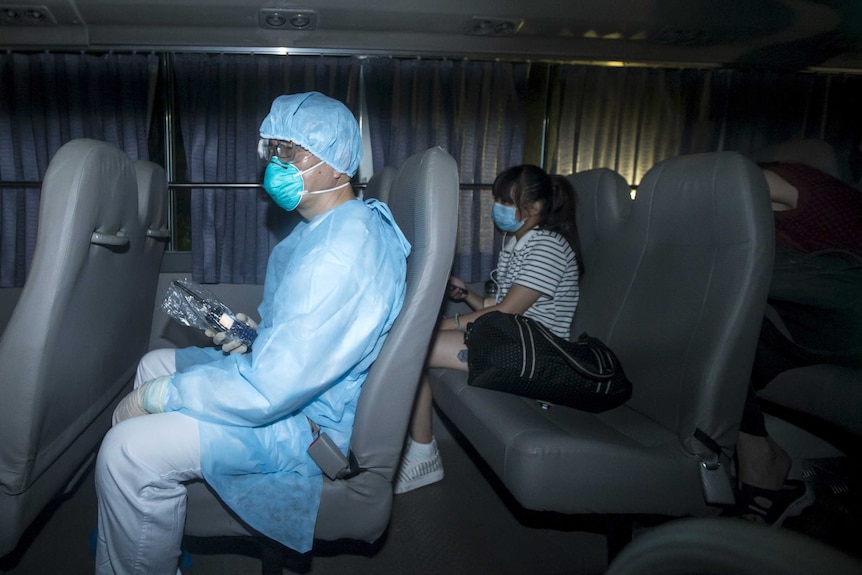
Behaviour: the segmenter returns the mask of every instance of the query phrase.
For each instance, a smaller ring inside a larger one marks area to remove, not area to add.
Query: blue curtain
[[[409,156],[433,146],[442,146],[456,159],[460,172],[461,189],[457,246],[453,273],[468,282],[487,279],[495,263],[499,240],[490,218],[492,201],[489,189],[477,185],[490,183],[503,168],[521,162],[523,156],[529,64],[525,63],[485,62],[380,58],[366,61],[364,73],[375,172],[387,165],[398,166]]]
[[[261,181],[264,165],[257,157],[258,128],[278,95],[316,90],[342,101],[356,112],[359,61],[351,58],[251,55],[176,54],[172,59],[176,91],[176,106],[185,158],[185,174],[177,174],[177,180],[197,184],[244,183],[257,184]],[[192,258],[192,275],[198,281],[209,283],[263,283],[267,259],[271,250],[287,233],[298,217],[277,208],[259,187],[226,188],[215,186],[193,188],[191,192]]]
[[[64,144],[73,139],[88,138],[106,141],[122,149],[135,159],[149,159],[147,147],[152,108],[150,98],[158,73],[158,59],[153,55],[126,54],[89,55],[85,54],[28,54],[4,53],[0,56],[0,182],[32,183],[28,186],[18,185],[0,188],[0,287],[21,287],[24,283],[35,246],[39,199],[39,184],[53,155]]]
[[[204,282],[262,283],[270,250],[294,225],[297,217],[275,208],[259,187],[263,166],[256,156],[257,130],[275,95],[316,89],[344,102],[359,116],[359,76],[364,78],[367,117],[362,118],[370,136],[374,169],[400,165],[409,155],[439,144],[456,158],[462,183],[457,250],[453,272],[469,282],[486,279],[495,262],[499,238],[490,221],[491,195],[487,186],[503,168],[523,161],[530,63],[488,62],[416,59],[254,55],[168,54],[164,59],[173,69],[174,100],[164,105],[178,119],[179,133],[174,135],[178,164],[172,182],[192,185],[174,191],[191,195],[193,277]],[[862,136],[862,77],[841,75],[733,70],[687,70],[595,67],[553,64],[547,110],[547,136],[544,145],[546,167],[559,174],[601,166],[614,168],[635,186],[654,163],[675,155],[717,150],[735,150],[746,154],[783,140],[820,137],[835,145],[843,159],[859,153]],[[135,158],[148,159],[148,141],[153,114],[160,60],[153,54],[28,54],[0,53],[0,183],[0,246],[0,287],[22,286],[35,244],[40,181],[55,150],[73,138],[86,137],[112,142]],[[248,187],[222,187],[240,182]]]
[[[747,154],[773,144],[789,140],[810,138],[825,139],[844,155],[851,150],[859,150],[862,134],[862,77],[836,74],[824,74],[721,70],[707,74],[707,80],[711,97],[708,114],[713,118],[711,149],[732,150]]]
[[[173,58],[177,104],[187,168],[186,181],[194,183],[260,182],[263,166],[256,157],[257,130],[275,95],[315,89],[346,103],[359,118],[357,90],[360,66],[364,66],[369,129],[375,170],[387,165],[398,166],[412,154],[439,144],[457,158],[463,184],[490,182],[503,167],[519,162],[523,152],[527,64],[324,57],[217,55],[177,55]],[[192,190],[192,248],[193,276],[200,282],[263,283],[268,254],[295,222],[296,216],[279,211],[259,188],[231,189],[204,186]],[[455,271],[469,280],[487,277],[494,263],[495,235],[490,219],[490,191],[466,188],[461,195],[461,227]]]
[[[629,68],[603,68],[560,64],[549,111],[550,170],[565,174],[597,167],[612,167],[635,186],[655,163],[677,155],[714,151],[736,151],[747,155],[773,144],[793,139],[814,138],[827,140],[845,154],[859,149],[862,132],[862,78],[841,75],[733,70],[688,70]]]
[[[607,167],[616,170],[631,183],[638,183],[645,172],[658,161],[680,154],[692,123],[692,99],[697,99],[698,73],[690,71],[640,68],[606,68],[570,65],[560,65],[559,81],[554,88],[550,113],[556,120],[549,124],[549,136],[552,142],[548,164],[553,173],[568,174],[597,167]]]

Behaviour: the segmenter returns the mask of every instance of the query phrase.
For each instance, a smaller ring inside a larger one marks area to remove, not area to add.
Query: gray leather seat
[[[622,550],[610,565],[605,575],[808,575],[816,574],[851,575],[862,573],[862,564],[854,558],[819,541],[785,529],[771,529],[767,526],[738,519],[718,518],[679,519],[647,531]]]
[[[768,146],[755,152],[752,156],[756,162],[787,162],[800,163],[812,166],[842,181],[852,183],[849,167],[846,162],[840,162],[833,146],[825,140],[813,138],[790,140]]]
[[[819,364],[788,370],[775,377],[758,395],[767,402],[765,409],[776,407],[781,409],[780,415],[785,417],[803,414],[807,421],[799,421],[819,433],[823,431],[822,421],[829,424],[828,439],[839,442],[843,447],[854,448],[862,434],[862,369],[826,364]],[[839,161],[834,148],[827,141],[816,139],[803,139],[783,142],[758,151],[754,157],[759,161],[803,163],[812,166],[850,184],[849,167]],[[792,341],[792,337],[775,309],[767,305],[766,321],[771,322]]]
[[[379,538],[388,525],[392,502],[392,481],[399,463],[414,398],[432,333],[435,326],[454,255],[457,219],[458,191],[458,171],[454,159],[440,148],[432,148],[408,159],[398,172],[393,184],[389,204],[395,218],[413,248],[407,267],[407,293],[403,308],[364,384],[356,415],[351,449],[364,471],[349,479],[335,481],[324,479],[322,499],[314,536],[322,540],[353,539],[372,542]],[[228,512],[203,483],[189,484],[186,533],[195,536],[248,535],[246,528]]]
[[[595,168],[571,174],[567,178],[575,189],[577,200],[577,226],[585,269],[590,269],[595,252],[594,247],[600,238],[611,237],[627,218],[631,208],[631,190],[625,179],[617,172],[608,168]]]
[[[369,180],[365,189],[364,198],[368,199],[373,198],[380,200],[381,202],[388,203],[392,185],[398,173],[398,169],[393,166],[386,166],[381,170],[373,174]]]
[[[731,503],[728,456],[733,452],[766,294],[774,248],[771,210],[762,174],[752,162],[736,153],[715,153],[674,158],[658,164],[646,174],[624,224],[612,235],[597,242],[593,259],[583,278],[579,308],[574,321],[573,337],[586,332],[605,341],[617,354],[635,390],[628,404],[599,415],[557,406],[547,406],[525,398],[468,386],[464,372],[432,370],[432,389],[436,403],[466,437],[521,505],[530,510],[626,516],[631,514],[700,515],[716,513],[708,501]],[[700,429],[723,449],[721,459],[694,435]],[[701,477],[702,461],[718,469]],[[620,542],[609,538],[609,551],[613,553]]]
[[[797,368],[783,372],[777,376],[763,389],[758,392],[758,396],[768,402],[817,419],[849,435],[847,439],[843,441],[829,433],[827,437],[843,447],[848,446],[858,450],[858,438],[862,437],[862,370],[837,365],[819,364]],[[766,410],[771,409],[767,403]]]
[[[134,164],[138,190],[138,218],[144,235],[142,241],[134,243],[131,247],[140,266],[138,281],[140,282],[129,296],[134,298],[133,305],[148,306],[152,312],[157,290],[162,259],[171,234],[167,226],[168,189],[165,169],[153,162],[138,159]],[[149,323],[147,332],[140,335],[145,350],[149,349],[151,325]],[[157,313],[164,314],[157,306]],[[136,341],[135,346],[142,345]]]
[[[170,237],[170,232],[167,226],[167,209],[168,199],[167,178],[164,168],[154,162],[143,160],[138,160],[134,162],[138,187],[138,202],[139,220],[145,231],[144,252],[149,266],[156,266],[156,271],[160,266],[166,242]]]
[[[104,142],[80,138],[61,147],[50,163],[42,185],[37,242],[29,277],[0,341],[0,395],[0,438],[0,555],[13,550],[23,531],[49,502],[69,484],[94,452],[109,426],[112,407],[130,384],[139,357],[145,353],[152,315],[152,298],[144,305],[137,300],[139,292],[154,289],[158,271],[146,271],[140,263],[145,233],[138,215],[138,189],[134,164],[126,154]]]

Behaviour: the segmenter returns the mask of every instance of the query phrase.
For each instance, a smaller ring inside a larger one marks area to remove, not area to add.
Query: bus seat
[[[757,162],[788,162],[805,164],[816,168],[842,181],[853,184],[849,165],[844,165],[839,161],[835,148],[826,140],[812,138],[783,141],[766,147],[754,153],[752,158]]]
[[[164,168],[154,162],[137,159],[134,163],[138,187],[138,212],[140,224],[145,233],[143,241],[131,247],[141,250],[140,259],[144,279],[135,293],[137,305],[153,307],[159,282],[162,259],[171,234],[167,226],[167,215],[168,197],[167,178]]]
[[[631,206],[631,193],[629,185],[620,174],[608,168],[596,168],[573,173],[567,177],[575,190],[577,201],[577,227],[585,269],[589,269],[594,252],[593,248],[599,238],[603,238],[613,234],[627,217]]]
[[[97,448],[110,423],[112,409],[132,379],[138,359],[145,352],[153,304],[133,305],[136,292],[152,277],[145,280],[137,247],[145,235],[138,218],[138,195],[134,164],[126,154],[107,143],[79,138],[62,146],[51,160],[42,184],[37,237],[32,265],[20,297],[0,340],[0,391],[0,438],[0,555],[14,549],[23,531],[54,497],[71,484]]]
[[[850,575],[862,573],[862,564],[855,558],[811,537],[784,529],[771,529],[765,525],[733,518],[694,518],[676,520],[646,531],[620,552],[610,565],[604,575],[724,575],[732,573],[736,575],[809,575],[815,573],[828,573],[832,575]]]
[[[380,171],[372,175],[367,184],[363,198],[366,199],[375,198],[384,203],[388,203],[392,185],[398,172],[397,168],[393,166],[386,166]]]
[[[20,297],[22,291],[22,287],[4,287],[0,289],[0,334],[4,330]]]
[[[714,503],[732,503],[730,465],[767,292],[774,249],[772,218],[765,180],[755,164],[737,153],[727,152],[676,157],[657,164],[644,177],[626,220],[616,233],[596,243],[594,256],[581,284],[580,303],[573,325],[573,337],[586,332],[605,341],[618,355],[635,391],[627,404],[603,413],[595,414],[467,385],[466,373],[443,369],[431,370],[432,391],[437,405],[466,437],[515,498],[525,509],[573,514],[601,514],[608,519],[608,552],[612,556],[631,535],[631,515],[640,514],[675,516],[716,514]],[[694,437],[698,429],[722,449],[720,456]]]
[[[766,411],[772,408],[769,404],[791,410],[791,412],[782,411],[778,416],[793,419],[793,413],[803,414],[817,421],[829,424],[830,430],[823,439],[835,441],[837,447],[852,446],[850,451],[859,451],[858,439],[862,437],[862,370],[838,365],[818,364],[793,369],[783,372],[777,376],[763,389],[758,392],[759,397],[767,401]],[[831,433],[831,429],[840,430],[842,437],[837,437],[836,433]]]
[[[316,540],[334,540],[345,538],[373,542],[381,536],[389,522],[392,503],[392,481],[399,463],[414,398],[430,341],[438,316],[454,255],[458,205],[458,170],[454,159],[442,149],[435,147],[409,158],[399,170],[394,180],[389,204],[396,220],[413,247],[407,268],[407,292],[403,308],[364,384],[355,419],[351,448],[364,472],[345,480],[324,480],[322,499],[315,531]],[[186,534],[197,536],[248,535],[245,527],[221,504],[203,482],[189,484]],[[277,565],[273,572],[282,572]]]
[[[862,369],[826,364],[820,364],[791,369],[780,374],[757,394],[767,402],[765,408],[786,419],[790,419],[844,448],[857,451],[858,438],[862,437]],[[814,167],[848,183],[852,183],[849,167],[840,163],[834,147],[823,139],[799,139],[779,143],[758,152],[754,157],[759,161],[796,162]],[[777,311],[768,304],[765,317],[792,340]]]
[[[858,441],[862,436],[862,369],[843,365],[823,363],[798,367],[781,372],[756,394],[763,402],[763,408],[774,415],[804,428],[830,442],[848,455],[859,453]],[[779,314],[771,304],[767,303],[764,320],[772,323],[789,341],[793,339]]]
[[[154,162],[143,160],[138,160],[134,162],[138,187],[138,202],[139,218],[141,225],[145,230],[145,234],[149,241],[143,242],[145,246],[152,247],[151,251],[156,253],[151,257],[160,264],[161,255],[164,250],[166,240],[170,238],[170,232],[167,226],[167,209],[168,199],[167,178],[164,168]]]

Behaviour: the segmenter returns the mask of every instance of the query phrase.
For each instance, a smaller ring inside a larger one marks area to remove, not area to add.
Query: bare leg
[[[444,476],[442,461],[432,430],[432,414],[433,400],[429,381],[427,375],[423,374],[415,400],[411,417],[409,436],[394,485],[394,493],[398,494],[407,492],[442,480]],[[427,367],[445,367],[467,371],[466,348],[463,342],[463,333],[453,330],[438,330],[430,351]]]
[[[432,430],[432,409],[433,401],[429,382],[427,376],[423,375],[419,387],[413,408],[410,425],[410,435],[413,440],[419,443],[426,444],[430,443],[433,437]]]
[[[788,454],[773,440],[768,436],[758,436],[740,432],[737,441],[738,477],[740,482],[760,488],[774,490],[781,489],[784,483],[792,463]]]
[[[436,335],[427,363],[427,367],[443,367],[467,371],[467,364],[458,359],[459,352],[466,349],[461,332],[453,330],[439,330]],[[426,444],[431,442],[433,436],[432,431],[432,409],[433,401],[429,382],[427,376],[423,374],[416,397],[411,418],[410,429],[411,438],[418,443]]]
[[[798,480],[788,480],[787,476],[792,464],[791,458],[778,444],[766,435],[756,435],[740,432],[737,441],[738,470],[739,490],[737,498],[737,512],[741,512],[742,517],[752,521],[780,526],[786,518],[798,515],[814,502],[814,493],[806,483]]]

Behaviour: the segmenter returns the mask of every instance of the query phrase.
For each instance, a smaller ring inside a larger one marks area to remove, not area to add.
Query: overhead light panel
[[[46,5],[16,5],[0,4],[0,25],[29,26],[54,26],[58,23]]]
[[[709,38],[707,34],[703,30],[697,29],[690,29],[670,27],[664,27],[655,35],[651,38],[652,42],[665,45],[676,46],[689,46],[705,44]]]
[[[514,19],[487,17],[474,17],[471,20],[467,32],[468,35],[503,37],[511,36],[517,33],[523,25],[524,19]]]
[[[272,9],[261,9],[259,13],[259,27],[266,29],[289,30],[301,31],[299,30],[315,30],[317,21],[317,15],[315,11],[311,10],[281,9],[270,8]]]

